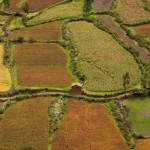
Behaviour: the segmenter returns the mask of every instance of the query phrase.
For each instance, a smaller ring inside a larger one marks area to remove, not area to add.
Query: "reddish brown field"
[[[137,142],[136,150],[149,150],[150,148],[150,139],[138,139],[138,144]]]
[[[43,0],[45,1],[39,0],[26,0],[29,6],[29,10],[30,12],[39,11],[45,8],[50,6],[51,5],[55,4],[62,1],[63,0]],[[18,4],[20,0],[11,0],[9,9],[7,9],[8,11],[13,12],[20,11],[18,12],[23,12],[23,9],[22,8],[18,8],[17,4]]]
[[[95,12],[99,12],[108,10],[110,8],[111,4],[111,0],[94,0],[94,6]]]
[[[16,61],[17,67],[17,80],[19,85],[34,86],[49,86],[64,87],[68,86],[73,82],[73,78],[66,68],[67,59],[66,55],[61,47],[55,44],[39,43],[35,43],[37,44],[17,44],[14,50],[14,60]]]
[[[19,102],[8,109],[4,115],[4,117],[0,122],[0,150],[20,150],[26,147],[30,146],[34,149],[39,150],[47,150],[48,148],[49,118],[48,114],[47,112],[50,101],[50,97],[48,98],[41,97],[39,98],[33,98],[29,99]]]
[[[141,25],[139,26],[135,29],[136,33],[146,35],[146,36],[150,36],[150,24],[144,24],[146,25]]]
[[[121,134],[116,126],[113,121],[108,114],[106,106],[102,104],[94,104],[81,101],[73,100],[75,99],[70,99],[67,106],[67,112],[63,120],[61,127],[55,132],[52,143],[52,149],[55,150],[101,150],[99,149],[106,150],[126,150],[128,149],[126,144]]]
[[[60,21],[55,21],[57,22],[48,23],[35,26],[31,27],[24,28],[19,30],[14,30],[8,37],[9,40],[17,39],[19,37],[23,37],[27,40],[29,40],[31,37],[36,40],[59,40],[61,39],[61,35],[62,33],[61,28],[62,22]]]
[[[122,40],[128,45],[133,47],[134,49],[138,51],[139,54],[142,61],[147,61],[149,58],[148,52],[143,48],[137,45],[134,40],[133,40],[127,36],[126,35],[125,31],[122,29],[116,24],[115,23],[111,17],[107,16],[101,16],[97,18],[99,20],[103,22],[104,22],[104,23],[108,28],[117,33]]]

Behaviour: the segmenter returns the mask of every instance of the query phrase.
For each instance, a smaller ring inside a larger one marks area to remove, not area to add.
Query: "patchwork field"
[[[141,25],[137,27],[136,27],[135,31],[136,33],[145,35],[149,37],[150,37],[150,24],[144,24],[146,25]]]
[[[127,105],[130,109],[130,115],[129,115],[131,120],[132,126],[132,127],[137,134],[140,135],[146,136],[150,136],[150,98],[148,97],[144,97],[146,98],[137,98],[129,99],[126,104],[127,104]]]
[[[4,49],[3,45],[0,45],[0,92],[6,92],[10,90],[12,82],[11,80],[11,76],[9,71],[8,68],[6,68],[3,64]]]
[[[149,150],[150,146],[150,139],[138,139],[138,142],[135,150]]]
[[[66,115],[65,115],[60,128],[55,133],[53,138],[52,147],[53,150],[57,150],[61,148],[61,150],[67,150],[71,149],[76,150],[88,150],[93,149],[91,150],[96,150],[100,148],[104,150],[109,150],[107,149],[114,150],[120,150],[118,149],[126,150],[128,149],[126,144],[122,136],[114,122],[110,117],[107,111],[107,109],[105,105],[101,104],[94,104],[86,102],[81,101],[77,101],[74,99],[70,99],[68,102]]]
[[[76,1],[74,0],[74,1],[53,7],[49,9],[48,9],[39,15],[28,21],[28,25],[36,24],[45,23],[43,22],[48,22],[48,21],[62,18],[66,18],[75,17],[79,16],[83,14],[83,4],[85,4],[81,1]]]
[[[62,35],[61,28],[62,22],[60,21],[55,21],[57,22],[48,23],[35,26],[25,28],[18,30],[14,30],[8,37],[9,40],[17,39],[19,37],[24,37],[25,40],[30,40],[31,37],[36,40],[60,40],[61,38],[61,33]]]
[[[80,68],[83,73],[86,77],[85,87],[87,91],[96,92],[115,91],[123,89],[123,77],[126,72],[129,72],[130,80],[128,87],[132,87],[136,85],[140,82],[140,72],[138,66],[135,61],[133,57],[124,49],[107,33],[97,28],[92,24],[84,21],[79,21],[77,22],[73,22],[68,24],[67,26],[72,35],[72,39],[76,47],[78,48],[79,52],[77,59]]]
[[[111,0],[94,0],[94,3],[93,4],[95,12],[99,12],[108,10],[111,6]]]
[[[10,0],[10,6],[7,10],[7,11],[12,12],[17,12],[15,11],[23,12],[23,8],[26,2],[28,4],[29,8],[29,10],[30,12],[37,11],[41,10],[49,6],[57,3],[63,1],[61,0],[43,0],[45,1],[37,0]]]
[[[64,51],[63,48],[55,44],[41,43],[38,43],[34,44],[18,44],[15,46],[14,53],[14,59],[16,63],[17,71],[17,81],[19,85],[30,86],[41,86],[60,87],[66,87],[70,85],[74,80],[72,76],[67,69],[66,65],[67,63],[67,56]]]
[[[7,110],[5,114],[3,119],[0,122],[0,149],[3,150],[20,150],[26,147],[30,146],[34,149],[39,150],[47,150],[48,148],[48,136],[49,126],[48,128],[49,123],[49,119],[47,111],[48,110],[48,106],[50,102],[50,97],[48,98],[40,97],[42,98],[34,98],[25,100],[14,105]]]
[[[141,0],[121,0],[121,3],[119,9],[118,7],[118,12],[123,19],[125,23],[137,23],[142,22],[148,20],[150,20],[150,12],[146,11],[144,8],[144,2]]]
[[[148,52],[143,48],[137,45],[139,44],[135,43],[135,41],[130,38],[126,35],[125,31],[118,26],[119,25],[115,23],[113,19],[109,16],[100,16],[97,18],[100,22],[101,21],[111,30],[117,33],[122,40],[128,45],[131,46],[137,50],[139,54],[142,61],[148,61],[149,57]]]

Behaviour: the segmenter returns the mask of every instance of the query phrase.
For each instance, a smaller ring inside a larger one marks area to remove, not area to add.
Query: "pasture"
[[[8,92],[11,88],[12,83],[11,78],[11,76],[8,68],[6,68],[3,64],[4,49],[4,48],[2,44],[0,46],[0,92]]]
[[[150,13],[144,9],[144,2],[141,0],[121,0],[121,3],[119,8],[118,6],[118,10],[117,10],[120,16],[121,16],[125,23],[131,24],[133,23],[137,23],[145,21],[150,20]]]
[[[104,11],[110,10],[109,9],[111,6],[111,0],[94,0],[93,5],[95,12],[99,12]]]
[[[123,84],[123,77],[126,72],[129,72],[130,79],[130,83],[129,83],[127,88],[130,88],[136,86],[140,83],[140,77],[141,77],[139,68],[136,62],[131,54],[124,49],[107,33],[99,29],[92,24],[84,21],[76,21],[78,22],[74,22],[67,24],[67,26],[71,34],[72,40],[79,51],[79,53],[76,59],[81,71],[86,77],[86,81],[84,86],[87,91],[94,92],[109,92],[122,90],[124,89]]]
[[[43,0],[45,1],[37,0],[10,0],[10,7],[7,9],[6,10],[10,12],[14,12],[18,11],[19,12],[23,12],[23,8],[25,5],[27,3],[29,7],[29,12],[32,12],[39,11],[52,5],[62,1],[63,0]]]
[[[0,122],[0,149],[3,150],[20,150],[27,147],[31,146],[33,149],[40,150],[46,150],[48,149],[48,145],[49,121],[49,117],[47,112],[49,103],[50,103],[51,98],[50,97],[44,98],[45,97],[41,97],[39,98],[35,98],[27,99],[16,104],[12,106],[5,112],[4,116]]]
[[[13,53],[16,64],[17,81],[19,85],[25,86],[48,87],[59,87],[61,88],[66,87],[71,85],[71,84],[74,80],[71,74],[67,69],[68,58],[66,53],[65,53],[64,49],[56,44],[48,43],[35,43],[33,44],[17,44],[14,49]]]
[[[60,5],[50,8],[46,10],[42,13],[30,20],[29,20],[27,24],[30,25],[34,24],[38,24],[46,22],[49,22],[51,20],[61,19],[76,17],[83,15],[83,4],[85,4],[81,1],[77,1],[73,0],[75,1],[70,2]]]
[[[62,23],[61,21],[57,21],[55,22],[42,24],[40,25],[29,27],[18,30],[16,30],[12,31],[12,32],[8,37],[9,41],[10,40],[18,39],[18,37],[24,37],[25,40],[30,40],[31,38],[35,40],[60,40],[61,38],[61,33],[62,35],[61,28]]]
[[[150,139],[139,139],[138,138],[137,143],[135,150],[149,150],[150,148]]]
[[[112,149],[120,150],[120,149],[124,150],[128,150],[126,143],[112,118],[108,114],[106,106],[103,104],[95,104],[82,101],[78,101],[74,99],[69,99],[68,101],[66,114],[65,115],[61,126],[55,133],[53,137],[52,144],[52,148],[53,150],[57,150],[61,148],[61,150],[67,150],[72,149],[77,150],[75,149],[82,150],[96,150],[100,148],[104,150]]]
[[[127,100],[126,105],[129,107],[130,111],[129,115],[132,125],[132,127],[134,131],[137,135],[150,136],[150,98],[148,97],[140,97],[142,98],[138,97],[140,98],[135,98]]]

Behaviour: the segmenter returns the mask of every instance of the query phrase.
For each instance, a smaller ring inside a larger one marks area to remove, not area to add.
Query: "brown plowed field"
[[[39,150],[47,150],[48,148],[49,118],[47,111],[48,110],[48,106],[50,102],[50,97],[48,98],[41,97],[39,98],[34,98],[25,100],[18,103],[9,108],[6,112],[3,119],[0,122],[0,150],[20,150],[26,147],[30,146],[34,149]]]
[[[19,85],[32,86],[49,86],[64,87],[69,86],[73,82],[73,78],[69,72],[68,71],[66,65],[67,61],[67,57],[65,53],[61,47],[55,44],[41,43],[38,43],[34,44],[17,44],[14,50],[14,59],[17,65],[17,80]]]
[[[111,17],[107,16],[102,16],[98,17],[98,20],[102,21],[108,28],[117,33],[122,40],[128,45],[131,46],[137,50],[139,54],[142,61],[147,61],[149,59],[148,52],[143,48],[137,45],[134,40],[133,40],[127,36],[126,35],[125,31],[115,24],[115,23]]]
[[[13,31],[8,37],[9,40],[17,39],[19,37],[24,37],[24,39],[29,40],[31,37],[36,40],[59,40],[61,39],[61,35],[62,33],[61,28],[62,22],[60,21],[55,21],[57,22],[48,23],[35,26],[25,28],[18,30]]]
[[[67,111],[62,123],[61,127],[55,132],[52,143],[52,149],[55,150],[108,150],[126,150],[128,149],[122,136],[115,124],[108,114],[106,106],[102,104],[93,104],[81,101],[73,100],[75,99],[69,99],[67,107]]]
[[[150,37],[150,24],[144,24],[146,25],[141,25],[139,26],[135,29],[136,33],[145,35]]]
[[[39,11],[45,8],[50,6],[51,5],[55,4],[62,1],[63,0],[43,0],[45,1],[41,0],[25,0],[25,2],[27,2],[29,6],[29,11],[31,12],[35,11]],[[23,10],[19,5],[18,7],[18,3],[21,1],[19,0],[11,0],[10,2],[10,6],[7,10],[7,11],[12,12],[17,12],[15,11],[23,12]],[[23,4],[22,7],[24,4],[23,2]]]
[[[149,150],[150,148],[150,139],[138,139],[138,144],[137,142],[136,150]]]
[[[94,0],[94,5],[93,3],[95,11],[95,12],[99,12],[108,10],[110,8],[111,4],[111,0]]]

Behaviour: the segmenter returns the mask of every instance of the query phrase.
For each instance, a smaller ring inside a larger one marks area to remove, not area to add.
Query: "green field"
[[[126,104],[127,104],[127,105],[130,109],[130,117],[132,125],[133,128],[136,134],[146,136],[150,136],[150,97],[140,97],[142,98],[137,98],[129,99]]]

